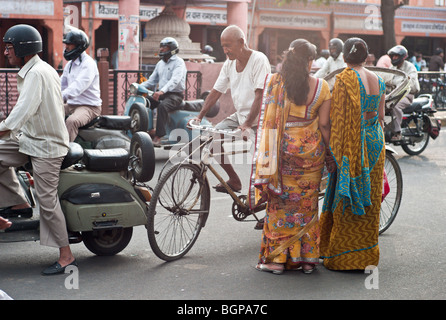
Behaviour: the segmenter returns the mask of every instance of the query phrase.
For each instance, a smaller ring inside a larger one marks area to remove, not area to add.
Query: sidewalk
[[[437,111],[435,114],[435,116],[436,118],[441,120],[441,126],[444,128],[446,125],[446,111],[442,111],[444,110],[440,111]]]

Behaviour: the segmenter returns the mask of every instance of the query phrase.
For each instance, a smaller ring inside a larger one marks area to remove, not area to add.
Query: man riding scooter
[[[173,37],[167,37],[160,41],[160,50],[159,55],[161,59],[156,65],[154,70],[148,80],[142,83],[143,86],[154,91],[158,84],[158,90],[153,95],[148,97],[151,105],[150,108],[153,109],[157,108],[157,119],[155,132],[150,132],[153,137],[153,144],[157,146],[161,145],[161,138],[166,135],[165,124],[168,120],[168,113],[180,109],[184,97],[183,92],[185,89],[187,69],[183,59],[178,56],[179,48],[178,43]]]
[[[389,50],[388,54],[391,59],[392,66],[391,69],[395,69],[403,71],[410,79],[410,92],[398,102],[392,110],[393,124],[393,135],[391,139],[392,142],[396,141],[400,141],[402,139],[401,130],[401,124],[403,116],[403,109],[409,106],[413,102],[414,96],[420,89],[417,71],[414,65],[406,60],[408,56],[408,52],[406,48],[401,45],[397,45]]]

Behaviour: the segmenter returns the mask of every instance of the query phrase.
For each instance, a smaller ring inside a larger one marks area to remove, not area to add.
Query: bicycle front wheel
[[[390,189],[390,191],[384,199],[381,205],[380,217],[379,230],[379,234],[381,234],[387,230],[393,222],[398,212],[401,202],[402,195],[403,185],[402,175],[400,167],[397,161],[390,151],[386,151],[386,154],[384,167],[387,177]]]
[[[209,213],[210,203],[210,189],[206,178],[203,177],[199,166],[187,163],[173,166],[162,175],[155,188],[149,206],[147,227],[149,242],[154,253],[161,259],[168,261],[172,261],[181,258],[191,249],[198,237],[201,230],[205,223]]]

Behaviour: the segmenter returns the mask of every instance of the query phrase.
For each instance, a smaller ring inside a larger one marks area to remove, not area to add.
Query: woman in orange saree
[[[372,72],[363,67],[368,53],[367,45],[361,38],[351,38],[344,43],[344,57],[348,67],[338,75],[332,93],[330,147],[337,164],[337,172],[330,173],[321,216],[321,237],[320,248],[325,268],[336,270],[345,270],[364,269],[370,265],[377,266],[379,259],[378,237],[385,149],[382,121],[384,116],[385,85],[382,79]]]
[[[319,261],[319,242],[318,203],[319,188],[325,157],[325,150],[329,140],[329,127],[330,93],[328,84],[324,80],[315,78],[308,74],[316,54],[315,46],[305,40],[299,39],[292,42],[284,62],[282,72],[267,76],[262,108],[259,120],[250,191],[249,204],[253,206],[263,201],[268,201],[262,237],[261,247],[257,269],[280,274],[287,268],[294,269],[301,267],[305,273],[310,273]]]

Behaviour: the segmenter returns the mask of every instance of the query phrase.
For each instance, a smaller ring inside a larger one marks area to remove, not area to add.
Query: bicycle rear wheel
[[[387,230],[393,222],[398,212],[401,203],[403,184],[402,176],[400,167],[397,161],[390,151],[386,151],[385,163],[384,166],[386,173],[390,189],[389,193],[381,204],[380,218],[379,229],[379,234],[381,234]]]
[[[149,206],[147,227],[149,242],[154,253],[161,259],[168,261],[176,260],[184,256],[193,246],[201,230],[205,223],[209,213],[210,203],[210,189],[206,178],[202,177],[200,169],[197,165],[187,163],[173,166],[162,175],[155,188]]]

